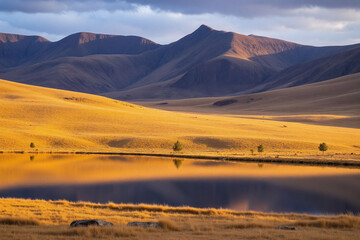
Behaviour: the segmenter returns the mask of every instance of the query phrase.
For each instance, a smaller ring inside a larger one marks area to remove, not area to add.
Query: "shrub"
[[[326,143],[324,141],[322,144],[321,142],[318,148],[319,150],[323,152],[324,155],[324,152],[328,150],[328,147]]]
[[[32,141],[30,144],[30,148],[35,148],[35,145]]]
[[[257,149],[259,153],[262,153],[264,150],[264,148],[262,144],[258,146]]]
[[[175,151],[181,151],[183,149],[182,144],[178,141],[174,144],[173,149]]]
[[[250,149],[251,155],[254,155],[254,150],[252,149]]]

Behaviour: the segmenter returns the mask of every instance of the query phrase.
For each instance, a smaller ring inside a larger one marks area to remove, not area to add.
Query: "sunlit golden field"
[[[0,211],[2,216],[0,222],[1,239],[119,239],[219,239],[223,238],[236,239],[357,239],[360,233],[360,220],[359,216],[345,215],[330,217],[290,214],[268,214],[252,212],[236,212],[227,210],[205,209],[199,209],[188,207],[173,208],[173,207],[150,205],[130,205],[109,203],[103,205],[83,202],[75,203],[64,201],[54,201],[11,199],[0,199]],[[90,219],[104,219],[116,224],[112,227],[69,229],[69,224],[75,219]],[[153,221],[162,223],[162,228],[150,228],[146,229],[126,226],[129,221]],[[298,230],[285,230],[277,229],[278,226],[295,226]],[[21,219],[29,219],[24,221]]]
[[[330,146],[327,155],[337,158],[359,158],[360,150],[360,129],[322,126],[290,122],[275,121],[266,119],[250,119],[246,117],[216,114],[211,115],[171,112],[147,108],[98,96],[31,86],[6,81],[2,80],[0,84],[0,149],[4,151],[24,150],[28,151],[38,149],[38,151],[71,151],[82,150],[87,151],[142,152],[171,153],[174,142],[179,139],[183,145],[183,154],[211,155],[250,155],[250,149],[256,150],[256,146],[263,144],[265,148],[263,156],[280,155],[299,155],[304,156],[321,154],[317,148],[320,142],[325,142]],[[36,149],[29,148],[30,141],[35,143]]]

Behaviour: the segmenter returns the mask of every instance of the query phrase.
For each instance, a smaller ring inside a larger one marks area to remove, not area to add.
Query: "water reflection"
[[[182,164],[183,160],[179,159],[173,159],[173,162],[176,168],[179,169]]]
[[[65,199],[73,201],[112,202],[166,204],[176,206],[187,205],[197,207],[218,207],[240,210],[253,210],[271,212],[291,212],[332,214],[349,212],[360,213],[360,170],[339,168],[294,166],[263,164],[238,163],[223,161],[169,159],[164,158],[110,156],[45,155],[36,155],[36,161],[29,156],[23,155],[0,155],[0,197],[40,198],[45,199]]]
[[[253,179],[185,179],[183,180],[158,180],[146,181],[124,182],[101,184],[45,186],[16,188],[0,191],[0,195],[4,197],[33,198],[31,199],[66,199],[72,201],[86,201],[106,203],[110,201],[121,203],[137,203],[166,204],[174,206],[180,206],[187,205],[197,207],[205,207],[228,208],[238,210],[252,210],[268,212],[291,212],[321,214],[334,214],[351,212],[359,214],[360,208],[359,198],[355,200],[346,196],[343,197],[334,195],[332,191],[337,189],[329,186],[327,189],[328,193],[319,192],[314,189],[298,189],[295,187],[281,185],[276,181]],[[347,177],[346,182],[355,181],[360,181],[360,177]],[[303,179],[294,179],[298,185],[304,184],[309,179]],[[334,182],[334,179],[329,178],[329,182]],[[313,181],[317,179],[310,179]]]

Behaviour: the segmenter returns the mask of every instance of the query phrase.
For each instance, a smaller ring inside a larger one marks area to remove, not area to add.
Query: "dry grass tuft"
[[[295,222],[295,226],[309,227],[326,228],[350,228],[359,227],[360,225],[360,219],[350,216],[342,216],[332,219],[321,219],[306,221],[299,221]]]
[[[16,218],[12,217],[8,217],[4,218],[0,218],[0,224],[3,225],[16,225],[20,226],[25,225],[30,225],[35,226],[40,225],[38,221],[29,219]]]
[[[260,223],[236,223],[228,225],[224,228],[231,229],[239,229],[256,228],[270,228],[271,226],[266,224]]]
[[[104,227],[92,226],[91,227],[87,227],[73,228],[60,231],[52,231],[42,233],[45,235],[66,236],[79,236],[96,238],[100,238],[105,236],[108,237],[134,237],[137,235],[136,234],[132,229],[128,228],[105,227]]]
[[[160,227],[163,229],[167,230],[176,231],[180,231],[180,227],[173,222],[169,220],[161,219],[163,220],[159,220]]]

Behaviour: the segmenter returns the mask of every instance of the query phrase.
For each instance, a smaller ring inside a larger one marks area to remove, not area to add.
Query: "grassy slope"
[[[356,239],[360,233],[360,220],[358,216],[338,216],[330,217],[289,214],[268,214],[252,212],[236,212],[227,210],[205,209],[199,209],[188,207],[182,207],[176,208],[164,206],[151,205],[99,204],[79,202],[31,200],[17,199],[0,199],[0,209],[1,213],[0,224],[0,239],[113,239],[121,237],[129,239],[248,239]],[[68,225],[74,220],[85,219],[104,219],[115,224],[113,228],[99,228],[69,229]],[[134,227],[127,227],[126,224],[131,221],[159,221],[163,224],[161,229],[145,229]],[[276,226],[297,226],[297,231],[276,230]]]
[[[289,88],[258,93],[240,96],[212,98],[202,98],[178,100],[170,100],[158,102],[140,102],[138,103],[149,107],[160,108],[166,110],[223,114],[260,115],[262,119],[264,115],[274,115],[268,118],[279,120],[290,121],[328,125],[360,128],[360,103],[358,100],[360,97],[360,73],[358,73],[326,81]],[[224,103],[220,106],[214,106],[215,102]],[[168,104],[159,104],[166,102]],[[227,100],[229,104],[225,104]]]
[[[357,152],[359,144],[360,129],[352,129],[273,121],[262,119],[251,119],[234,116],[191,114],[151,109],[102,97],[65,91],[30,86],[1,80],[0,85],[0,149],[5,150],[23,149],[30,150],[29,146],[30,142],[34,142],[39,150],[86,150],[156,152],[169,153],[175,140],[180,139],[184,146],[184,153],[203,154],[233,153],[246,152],[260,144],[264,144],[266,152],[293,152],[298,151],[317,153],[317,145],[325,140],[330,146],[331,151],[346,152]]]

